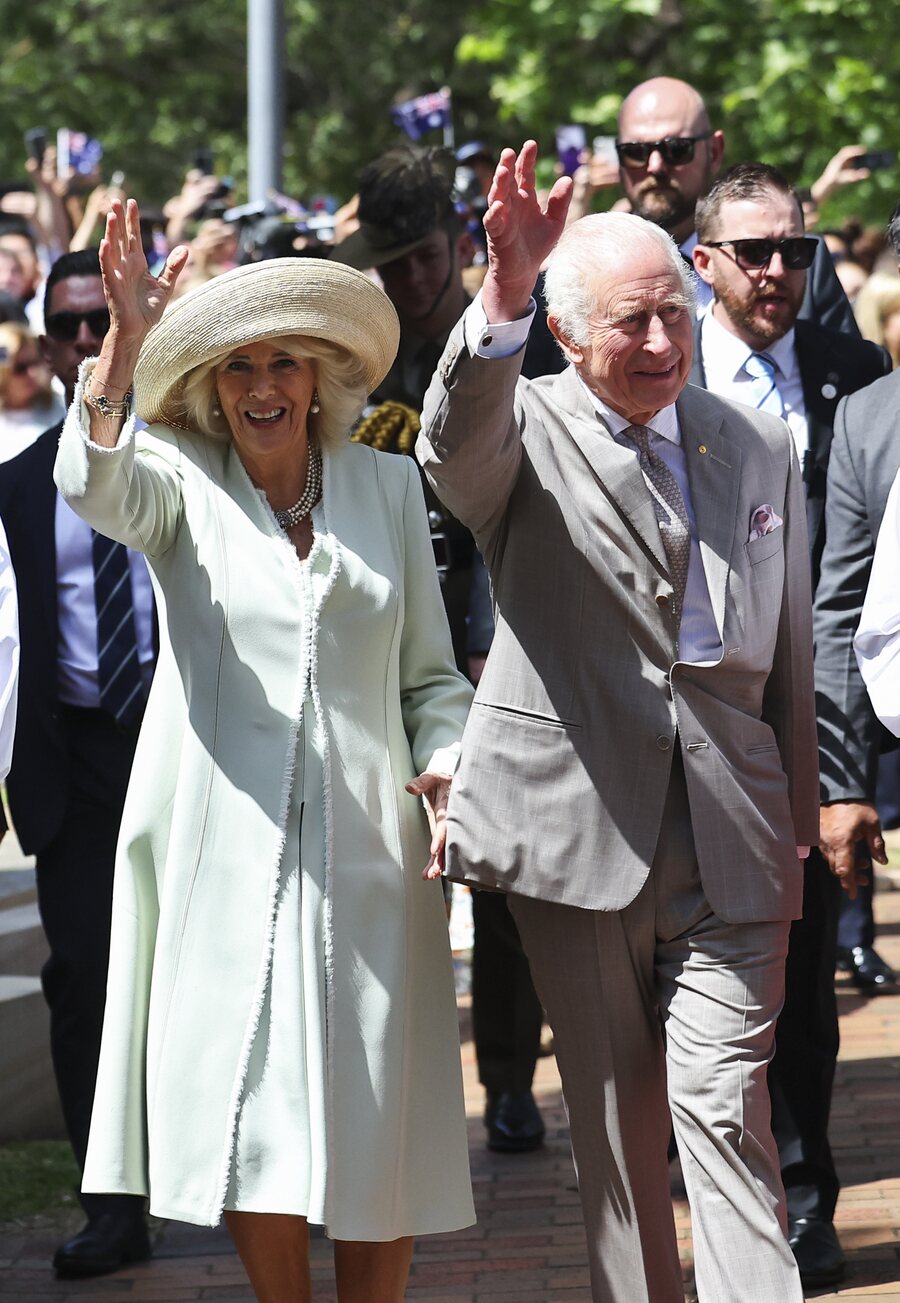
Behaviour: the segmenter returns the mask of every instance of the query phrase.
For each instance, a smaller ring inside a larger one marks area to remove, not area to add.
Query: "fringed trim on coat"
[[[229,1106],[230,1125],[227,1132],[211,1225],[217,1225],[221,1221],[230,1181],[242,1095],[267,989],[272,961],[276,920],[276,908],[281,866],[284,854],[291,794],[296,772],[296,760],[303,718],[303,707],[311,675],[312,627],[318,619],[318,612],[304,629],[298,664],[297,687],[291,719],[280,802],[276,843],[269,890],[267,930],[252,1007],[242,1047]],[[278,546],[286,549],[285,561],[303,610],[307,609],[305,576],[293,545],[281,529],[264,495],[257,491],[244,470],[249,488],[259,499],[261,507],[269,519],[273,539]],[[322,541],[316,540],[307,560],[311,560]]]

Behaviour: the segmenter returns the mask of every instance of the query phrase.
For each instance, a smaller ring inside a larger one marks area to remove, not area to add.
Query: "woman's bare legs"
[[[306,1218],[294,1215],[259,1213],[225,1212],[224,1217],[230,1234],[259,1303],[313,1303],[309,1264],[309,1233]]]
[[[406,1237],[388,1242],[335,1241],[335,1269],[339,1303],[403,1303],[413,1248],[413,1237]]]

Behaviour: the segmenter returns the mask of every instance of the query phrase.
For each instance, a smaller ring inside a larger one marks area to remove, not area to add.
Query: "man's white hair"
[[[546,272],[544,289],[548,313],[557,320],[561,333],[573,343],[584,347],[589,341],[588,319],[596,313],[595,285],[598,275],[607,274],[633,255],[643,245],[651,245],[664,253],[679,281],[687,306],[693,311],[695,304],[694,276],[671,237],[659,226],[633,214],[611,212],[581,217],[566,228],[552,255]]]

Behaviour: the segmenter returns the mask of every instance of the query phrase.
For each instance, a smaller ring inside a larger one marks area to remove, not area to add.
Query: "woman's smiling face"
[[[255,463],[273,454],[282,456],[294,447],[299,451],[305,448],[307,440],[307,417],[316,385],[315,365],[311,360],[296,357],[285,351],[278,339],[254,342],[234,350],[214,368],[219,405],[231,431],[238,453],[244,461]]]

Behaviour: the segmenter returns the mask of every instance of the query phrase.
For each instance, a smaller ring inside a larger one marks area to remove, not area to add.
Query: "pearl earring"
[[[317,388],[316,390],[315,388],[310,405],[310,412],[317,415],[320,411],[320,402]]]
[[[218,404],[215,404],[212,409],[212,414],[217,417],[221,415],[221,410]]]

